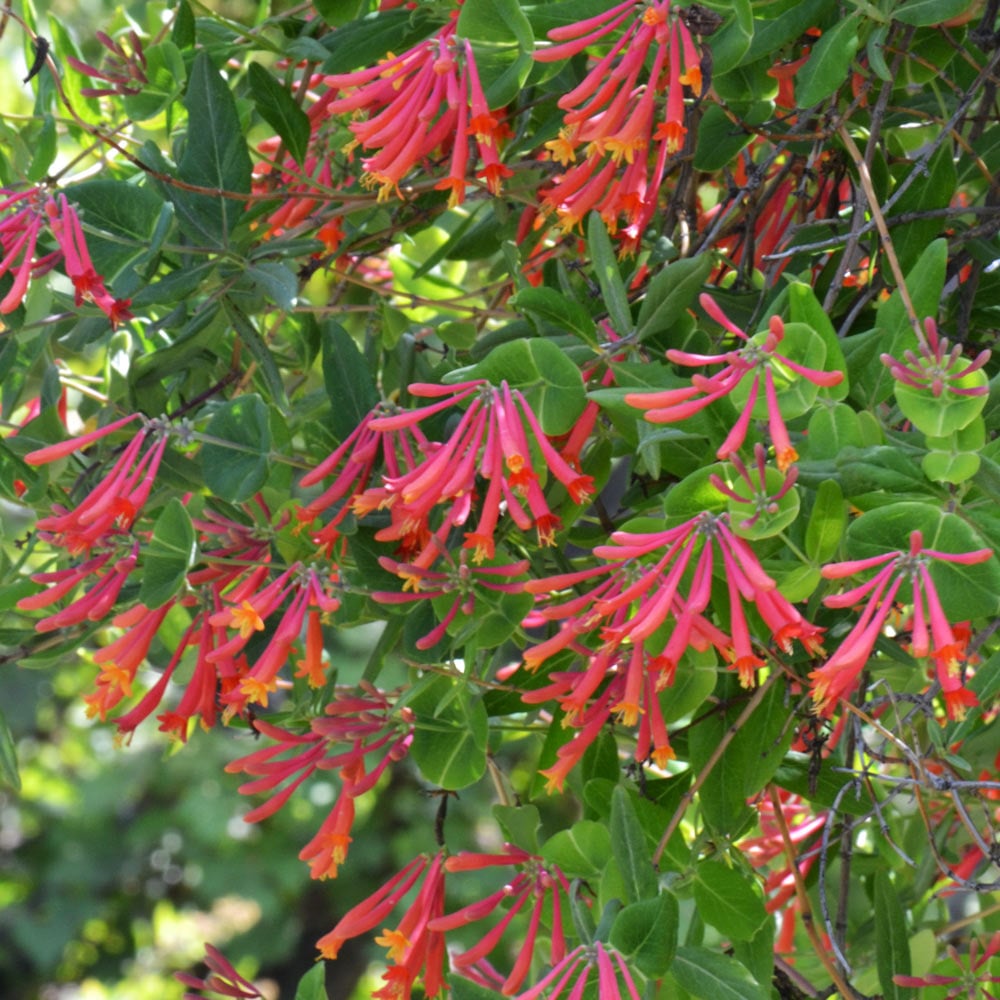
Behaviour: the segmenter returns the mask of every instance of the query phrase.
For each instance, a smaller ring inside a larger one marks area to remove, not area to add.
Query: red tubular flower
[[[769,427],[779,469],[783,471],[799,458],[791,444],[777,399],[773,370],[775,363],[821,387],[831,387],[840,383],[844,377],[841,371],[824,371],[808,368],[779,353],[776,349],[784,337],[784,324],[778,316],[771,316],[768,333],[761,342],[759,336],[751,339],[726,317],[710,297],[703,294],[700,298],[701,307],[725,329],[744,342],[746,346],[720,355],[697,355],[678,350],[668,350],[667,358],[675,363],[688,366],[724,364],[724,369],[713,377],[694,376],[690,387],[647,393],[630,393],[624,398],[628,404],[646,411],[645,420],[654,423],[668,423],[686,419],[733,390],[752,372],[752,381],[747,401],[738,421],[716,453],[718,458],[725,459],[742,446],[751,421],[762,381],[766,396]]]
[[[568,1000],[577,1000],[582,997],[595,967],[597,971],[597,995],[603,1000],[621,1000],[626,996],[632,1000],[641,1000],[631,973],[621,955],[601,941],[596,941],[592,946],[581,945],[568,954],[534,986],[516,996],[516,1000],[539,1000],[543,995],[549,1000],[554,1000],[565,995]],[[572,989],[566,995],[563,991],[576,976]],[[622,984],[627,993],[622,992]]]
[[[774,803],[768,795],[753,803],[758,813],[759,834],[741,840],[737,846],[763,876],[767,911],[780,914],[780,929],[774,950],[781,955],[793,953],[795,924],[799,913],[799,902],[796,890],[796,873],[804,880],[819,857],[820,836],[829,818],[827,811],[815,812],[810,804],[798,796],[783,789],[777,789],[782,819],[791,843],[800,851],[794,860],[787,857]]]
[[[332,930],[316,943],[324,959],[335,959],[344,941],[372,930],[384,921],[422,876],[421,884],[416,896],[395,928],[386,929],[374,940],[387,949],[391,964],[383,975],[386,985],[371,995],[380,1000],[410,1000],[414,983],[421,978],[425,995],[434,998],[445,989],[443,974],[445,947],[443,934],[430,929],[431,922],[443,915],[445,870],[443,854],[439,853],[432,858],[418,856],[374,893],[347,913]]]
[[[341,789],[334,806],[311,841],[300,851],[300,859],[309,862],[312,878],[335,878],[339,867],[346,859],[355,812],[354,801],[373,787],[391,762],[401,760],[408,752],[413,733],[412,721],[404,709],[399,718],[393,718],[394,706],[387,695],[365,684],[359,692],[343,690],[326,707],[324,715],[312,720],[309,733],[295,734],[260,719],[255,722],[258,732],[274,742],[228,764],[225,771],[256,776],[238,788],[242,794],[272,793],[267,800],[243,816],[247,823],[257,823],[281,810],[297,788],[318,770],[336,770],[341,779]],[[368,758],[379,754],[374,765],[369,767]]]
[[[550,905],[551,940],[548,960],[550,965],[557,965],[565,957],[565,940],[562,929],[561,894],[569,895],[569,883],[557,867],[545,868],[541,859],[507,843],[503,853],[494,855],[462,853],[446,859],[445,868],[448,872],[478,870],[490,867],[514,865],[520,868],[514,878],[495,893],[458,911],[431,921],[430,930],[445,932],[483,919],[504,903],[507,907],[504,916],[476,945],[466,951],[453,956],[452,962],[455,968],[465,974],[478,967],[499,944],[517,913],[530,904],[529,925],[511,972],[502,983],[501,990],[506,996],[515,993],[527,977],[535,951],[538,933],[546,906]]]
[[[851,607],[866,599],[861,616],[835,652],[823,666],[810,673],[813,700],[819,713],[830,716],[839,700],[850,696],[892,609],[897,592],[904,581],[912,587],[914,614],[912,655],[932,658],[943,690],[950,718],[961,718],[966,705],[975,704],[973,692],[965,690],[960,680],[960,663],[965,657],[964,645],[956,641],[953,629],[945,616],[928,568],[932,560],[970,565],[986,561],[994,554],[989,548],[956,554],[924,549],[921,531],[912,531],[909,552],[896,551],[864,559],[828,565],[821,570],[825,579],[840,579],[880,566],[879,572],[868,581],[844,593],[827,597],[823,603],[829,607]]]
[[[384,542],[415,537],[427,539],[406,562],[425,570],[437,559],[441,544],[451,528],[464,525],[472,512],[478,476],[489,482],[480,505],[480,519],[474,531],[466,534],[465,547],[474,550],[474,562],[492,558],[495,549],[494,534],[503,503],[511,519],[522,530],[536,529],[541,544],[553,544],[558,522],[539,483],[543,472],[564,485],[574,502],[583,503],[593,491],[593,480],[572,468],[549,441],[522,393],[504,383],[498,388],[481,380],[450,386],[415,384],[408,387],[411,395],[438,400],[415,411],[370,419],[369,426],[376,431],[397,431],[417,425],[422,419],[457,404],[469,403],[449,439],[430,451],[426,458],[398,476],[384,476],[384,487],[369,489],[356,498],[353,506],[358,513],[381,507],[389,509],[393,523],[375,536]],[[445,508],[442,526],[434,532],[429,524],[432,512],[440,506]],[[531,462],[536,449],[544,461],[544,469],[536,469]]]
[[[558,763],[546,772],[550,789],[558,787],[613,713],[623,725],[639,725],[636,760],[653,759],[660,767],[673,757],[657,694],[673,683],[677,665],[688,648],[702,650],[714,645],[749,687],[763,661],[755,652],[744,610],[745,603],[754,605],[773,634],[786,646],[794,638],[813,649],[822,630],[806,623],[763,570],[747,543],[730,532],[727,515],[704,513],[667,531],[645,534],[614,532],[608,545],[596,547],[593,554],[607,563],[603,566],[528,582],[524,589],[539,596],[541,602],[525,624],[530,627],[547,622],[560,622],[559,631],[523,652],[525,669],[533,670],[560,651],[571,650],[587,659],[583,671],[552,672],[545,686],[524,693],[523,700],[530,705],[557,699],[568,723],[581,729],[559,752]],[[726,609],[732,634],[727,635],[704,617],[711,604],[715,551],[722,557],[729,596]],[[590,591],[565,599],[559,596],[568,588],[602,577]],[[680,592],[685,580],[689,592]]]
[[[471,44],[456,37],[456,20],[451,20],[437,35],[374,67],[352,73],[323,77],[323,83],[332,90],[313,106],[312,116],[366,112],[366,119],[352,121],[348,126],[355,137],[351,144],[375,152],[363,158],[363,184],[379,188],[378,200],[387,200],[392,193],[400,196],[399,185],[415,166],[442,149],[451,151],[449,176],[436,186],[450,190],[450,203],[455,206],[464,200],[470,135],[474,137],[482,167],[478,172],[493,195],[499,194],[502,179],[512,172],[499,161],[499,139],[509,132],[488,107],[479,79]],[[333,97],[338,90],[343,96]]]
[[[90,552],[94,547],[129,531],[151,492],[168,437],[158,423],[148,421],[121,453],[115,463],[92,491],[72,510],[56,506],[55,514],[39,520],[37,526],[40,535],[52,544],[66,549],[74,555]],[[30,464],[39,465],[64,457],[136,419],[134,415],[114,422],[97,431],[29,453],[24,459]],[[154,444],[143,453],[143,448],[149,436],[154,438]]]
[[[610,232],[624,231],[623,247],[627,253],[637,248],[638,238],[651,219],[664,178],[667,158],[680,150],[685,133],[684,85],[699,97],[702,86],[699,55],[688,28],[671,10],[669,0],[645,3],[637,17],[635,5],[627,2],[586,20],[552,30],[548,36],[557,44],[535,51],[534,58],[546,62],[568,58],[601,41],[628,21],[627,27],[603,57],[596,61],[582,82],[558,101],[566,113],[558,138],[545,144],[552,159],[567,167],[542,194],[542,206],[555,213],[564,232],[576,227],[591,209],[599,212]],[[666,90],[665,117],[659,119],[658,106]],[[647,168],[651,150],[656,151],[652,172]],[[585,156],[577,163],[577,152],[582,148]],[[616,176],[623,162],[626,166],[620,177]]]

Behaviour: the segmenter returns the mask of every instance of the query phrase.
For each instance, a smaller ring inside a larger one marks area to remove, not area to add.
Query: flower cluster
[[[129,300],[117,299],[108,292],[101,277],[96,272],[90,257],[79,216],[64,194],[55,197],[36,187],[17,192],[0,188],[0,276],[9,273],[13,279],[11,287],[0,301],[0,314],[10,313],[23,302],[31,278],[47,273],[61,260],[66,273],[73,283],[77,308],[85,302],[93,303],[110,319],[112,326],[130,318]],[[57,245],[57,250],[38,255],[37,248],[43,225],[47,226]]]
[[[449,173],[436,187],[448,190],[451,205],[462,203],[469,182],[470,137],[474,137],[480,168],[476,173],[494,195],[499,193],[502,181],[512,173],[499,159],[500,144],[509,132],[501,119],[491,112],[482,88],[470,42],[456,37],[456,24],[453,19],[431,38],[397,56],[391,56],[372,68],[350,73],[324,76],[323,82],[329,90],[319,98],[310,110],[314,120],[320,115],[365,114],[365,119],[352,121],[349,127],[354,137],[348,147],[375,151],[363,158],[362,185],[378,188],[378,200],[386,200],[393,194],[401,198],[399,185],[415,167],[443,148],[449,154]]]
[[[546,474],[563,484],[574,503],[583,503],[593,492],[593,480],[572,467],[549,441],[523,394],[504,383],[497,388],[482,379],[450,386],[410,384],[410,394],[437,401],[411,411],[387,415],[376,412],[366,418],[349,445],[348,441],[304,479],[309,485],[340,468],[334,483],[302,511],[300,518],[306,522],[345,499],[354,513],[362,516],[377,510],[388,510],[391,524],[376,532],[376,540],[397,542],[412,571],[429,568],[439,557],[453,529],[464,526],[474,511],[481,477],[488,484],[479,502],[479,518],[472,532],[466,532],[464,547],[471,549],[477,563],[494,557],[495,533],[503,509],[520,530],[535,530],[541,543],[552,544],[560,522],[546,498],[543,485]],[[420,422],[459,404],[468,404],[446,441],[431,444],[419,430]],[[378,448],[384,435],[410,433],[413,439],[397,439],[406,464],[397,461],[395,448],[381,445],[387,461],[382,485],[358,489],[372,471],[368,460]],[[325,527],[317,537],[329,540],[332,531]],[[334,523],[346,515],[343,506],[334,517]],[[436,525],[432,515],[439,507],[443,511]],[[413,447],[414,442],[425,453],[418,458]],[[545,464],[544,469],[535,465],[537,454]]]
[[[704,650],[713,645],[739,674],[741,682],[748,687],[765,660],[756,653],[744,605],[750,603],[779,647],[788,648],[794,638],[815,652],[822,630],[810,625],[780,593],[745,541],[731,532],[727,516],[705,512],[671,529],[645,534],[620,531],[611,534],[611,544],[594,548],[594,555],[606,562],[598,567],[527,582],[524,589],[541,597],[541,604],[525,625],[561,622],[558,632],[523,652],[525,668],[533,670],[565,649],[588,659],[585,671],[553,671],[545,685],[522,695],[529,704],[557,698],[569,724],[582,726],[578,735],[560,750],[558,763],[546,772],[551,788],[561,788],[566,776],[612,713],[626,725],[640,725],[636,759],[651,757],[661,764],[672,757],[657,693],[673,683],[678,663],[688,648]],[[712,602],[712,581],[716,550],[722,559],[729,599],[729,635],[704,616]],[[561,600],[558,595],[576,585],[605,578],[587,593]],[[690,579],[686,595],[681,592],[685,579]]]
[[[965,646],[945,616],[929,568],[934,561],[965,565],[981,563],[993,557],[992,549],[982,549],[964,553],[950,553],[924,548],[922,532],[912,531],[909,551],[895,551],[863,559],[827,565],[821,571],[825,579],[836,580],[881,567],[871,579],[843,593],[826,597],[823,605],[834,608],[849,608],[865,601],[860,617],[834,653],[822,666],[810,674],[813,699],[820,714],[830,715],[839,701],[851,696],[905,581],[912,589],[912,628],[911,651],[915,657],[931,657],[950,718],[960,718],[968,707],[977,703],[975,695],[964,686],[960,667],[966,656]]]
[[[598,15],[548,32],[553,45],[534,52],[535,60],[549,62],[569,58],[602,41],[623,24],[628,24],[606,54],[595,62],[577,88],[559,98],[558,105],[565,113],[558,138],[545,144],[550,156],[565,168],[540,195],[543,209],[556,214],[560,228],[567,231],[576,227],[591,210],[598,211],[611,232],[617,232],[620,220],[624,222],[625,250],[633,253],[655,210],[669,157],[682,149],[685,133],[684,86],[697,98],[702,91],[701,60],[690,31],[667,1],[645,3],[637,17],[636,5],[629,0]],[[655,150],[655,163],[650,170],[650,153]],[[659,107],[665,91],[665,108]]]
[[[337,772],[341,782],[340,795],[319,830],[298,856],[309,864],[313,878],[336,877],[339,866],[346,860],[354,818],[356,799],[373,788],[389,765],[407,755],[413,736],[412,714],[401,708],[398,720],[393,718],[394,704],[383,692],[363,683],[358,693],[343,690],[326,707],[323,715],[312,720],[308,734],[295,734],[258,718],[254,724],[257,732],[275,742],[227,764],[226,771],[256,776],[238,789],[242,794],[272,793],[267,801],[244,815],[245,822],[256,823],[276,813],[316,770]],[[368,765],[369,756],[380,754],[374,766]]]
[[[767,333],[749,337],[734,324],[708,295],[702,294],[699,301],[706,313],[726,330],[745,343],[743,347],[718,355],[701,355],[674,349],[668,350],[667,358],[677,364],[696,367],[721,364],[726,367],[712,377],[693,375],[690,386],[649,393],[630,393],[625,398],[630,405],[646,411],[645,418],[652,423],[669,423],[687,419],[719,399],[731,394],[747,379],[750,383],[746,400],[739,418],[716,453],[721,460],[727,458],[743,444],[756,410],[762,382],[771,439],[779,469],[784,471],[799,457],[792,445],[781,411],[776,384],[776,370],[784,377],[801,377],[818,387],[833,387],[843,382],[843,372],[812,369],[792,360],[777,350],[785,336],[785,325],[779,316],[771,316]]]

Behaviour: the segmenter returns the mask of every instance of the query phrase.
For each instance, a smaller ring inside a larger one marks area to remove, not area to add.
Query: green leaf
[[[798,38],[804,31],[814,25],[821,23],[827,11],[836,6],[836,0],[803,0],[801,2],[785,5],[784,9],[769,20],[755,22],[753,39],[744,61],[748,63],[765,58],[773,60],[773,55],[776,50]]]
[[[839,400],[845,399],[849,391],[849,380],[847,376],[847,368],[840,340],[827,312],[817,298],[812,287],[801,282],[792,282],[788,289],[789,315],[792,322],[805,324],[821,337],[826,348],[826,354],[823,365],[824,371],[840,371],[844,373],[844,379],[837,385],[822,389],[821,393],[824,398]]]
[[[743,965],[727,955],[700,947],[678,947],[670,972],[681,988],[700,1000],[768,1000],[771,992],[756,982]]]
[[[271,395],[272,400],[279,408],[287,411],[288,403],[281,375],[274,356],[268,344],[254,325],[252,321],[231,296],[226,296],[223,301],[226,313],[241,341],[257,365]]]
[[[623,786],[617,785],[612,795],[610,825],[613,854],[621,873],[625,885],[626,902],[632,903],[654,897],[657,892],[658,881],[642,828],[637,817],[630,795]]]
[[[171,39],[178,47],[183,49],[192,47],[196,39],[196,22],[188,0],[179,0],[171,34]]]
[[[328,1000],[328,994],[325,986],[326,966],[325,962],[320,961],[301,977],[296,989],[294,1000]]]
[[[14,792],[20,791],[21,783],[14,740],[2,711],[0,709],[0,788],[5,788]]]
[[[632,315],[624,282],[621,275],[610,238],[606,227],[598,212],[592,212],[589,217],[587,228],[587,243],[593,266],[613,328],[620,337],[628,336],[633,330]]]
[[[602,872],[612,854],[611,834],[604,824],[588,820],[580,820],[568,829],[560,830],[545,842],[540,853],[547,863],[556,865],[569,877],[591,878]]]
[[[247,394],[225,403],[214,414],[205,431],[206,435],[217,440],[203,445],[201,452],[202,469],[207,488],[221,499],[235,504],[248,500],[261,488],[267,479],[270,461],[271,439],[268,408],[257,394]]]
[[[523,86],[533,66],[534,37],[532,29],[517,0],[467,0],[462,6],[456,26],[456,33],[459,38],[467,38],[472,44],[477,71],[490,108],[502,107],[515,99]]]
[[[676,899],[670,892],[659,892],[656,898],[643,900],[624,907],[617,915],[610,934],[610,943],[617,950],[647,977],[658,978],[665,974],[672,963],[677,946],[679,919],[679,907]]]
[[[636,324],[636,332],[640,340],[649,336],[670,331],[678,318],[684,318],[687,310],[702,288],[714,265],[713,255],[705,253],[692,258],[678,260],[669,264],[650,281],[646,294],[641,303]]]
[[[327,319],[320,326],[323,349],[323,379],[330,402],[330,413],[328,427],[337,441],[344,441],[378,403],[379,395],[367,363],[352,336],[335,320]]]
[[[524,850],[534,853],[538,852],[538,831],[541,824],[540,815],[537,807],[530,805],[512,806],[497,804],[492,807],[492,812],[507,841]]]
[[[698,133],[694,151],[694,166],[696,170],[710,172],[720,170],[733,161],[742,149],[753,140],[753,132],[748,129],[736,129],[721,107],[715,104],[705,105],[698,127]],[[760,124],[769,118],[773,110],[773,102],[760,100],[748,106],[741,117],[749,124]]]
[[[815,564],[822,564],[831,560],[839,548],[847,522],[847,511],[843,493],[837,480],[829,479],[823,481],[819,486],[806,530],[805,543],[806,553]]]
[[[258,63],[250,63],[248,77],[252,95],[258,112],[280,137],[289,153],[298,164],[303,165],[311,133],[311,125],[308,117],[286,88],[280,85],[274,77]]]
[[[589,344],[595,345],[598,341],[595,324],[589,313],[583,305],[551,288],[545,287],[523,289],[509,301],[512,306],[535,321],[540,334],[545,334],[547,324],[572,332]]]
[[[806,458],[811,461],[835,460],[842,452],[844,448],[860,448],[863,444],[861,428],[858,415],[854,409],[847,404],[839,403],[822,405],[822,400],[810,417],[806,439]]]
[[[178,168],[178,178],[189,184],[212,189],[213,194],[199,194],[173,187],[169,188],[171,200],[177,205],[179,221],[192,238],[205,241],[214,246],[227,246],[237,223],[244,212],[245,201],[237,195],[250,193],[252,165],[233,96],[223,78],[214,67],[206,51],[202,50],[195,57],[184,102],[188,115],[188,130]]]
[[[388,53],[404,51],[428,36],[440,26],[440,22],[421,11],[391,10],[383,12],[375,12],[360,20],[350,22],[325,36],[323,43],[330,53],[322,67],[324,74],[344,74],[363,66],[374,65]]]
[[[900,7],[892,12],[893,19],[911,25],[919,27],[937,25],[966,12],[970,6],[970,0],[909,0]]]
[[[796,78],[796,102],[800,108],[810,108],[831,95],[849,79],[851,65],[859,45],[858,22],[855,16],[849,15],[826,30],[814,47],[808,61],[798,71]]]
[[[861,559],[893,551],[908,552],[910,535],[915,529],[922,532],[924,548],[955,554],[964,553],[988,547],[987,543],[961,516],[924,503],[903,501],[868,511],[850,525],[847,534],[847,551],[850,559]],[[1000,609],[1000,566],[995,556],[986,562],[970,565],[945,562],[939,559],[928,559],[928,568],[946,616],[953,622],[996,615]],[[905,581],[896,599],[903,603],[910,602],[909,584]]]
[[[743,762],[744,779],[743,792],[745,798],[750,799],[758,795],[771,779],[782,762],[786,752],[793,741],[795,733],[786,699],[787,692],[781,684],[773,684],[769,690],[734,737],[724,753],[724,757],[731,757]]]
[[[893,214],[916,214],[946,207],[950,204],[957,186],[957,175],[954,160],[949,150],[941,148],[929,160],[926,174],[908,188],[896,202],[893,208]],[[915,221],[894,227],[892,234],[892,241],[901,268],[907,272],[915,265],[921,254],[931,241],[946,229],[943,220],[939,218],[915,219]]]
[[[485,773],[488,732],[488,718],[481,698],[474,696],[465,679],[436,675],[427,675],[414,687],[412,696],[406,701],[416,717],[411,756],[426,781],[443,789],[458,790],[476,782]]]
[[[473,378],[486,379],[498,387],[503,381],[523,392],[545,433],[549,435],[561,435],[571,430],[586,405],[586,395],[579,369],[556,344],[547,339],[537,338],[525,339],[521,338],[498,346],[482,361],[471,368],[449,373],[445,381],[453,382]]]
[[[710,860],[699,863],[695,869],[694,896],[699,915],[709,925],[716,928],[723,936],[736,940],[746,941],[751,939],[768,919],[762,896],[757,890],[751,877],[730,867],[723,862]]]
[[[751,770],[751,763],[746,756],[729,752],[729,747],[718,759],[702,785],[701,804],[705,819],[713,829],[734,838],[752,815],[752,810],[746,804],[746,790]],[[700,719],[691,729],[689,747],[691,768],[696,773],[701,773],[715,756],[719,746],[728,736],[728,731],[744,708],[744,700],[738,696],[743,693],[735,677],[728,675],[719,679],[717,690],[725,710]],[[727,700],[727,695],[737,697]]]
[[[908,1000],[915,995],[913,988],[896,985],[893,979],[894,974],[909,975],[911,971],[910,951],[905,914],[899,901],[898,894],[887,871],[881,869],[875,872],[874,883],[875,943],[876,961],[879,981],[885,1000]]]
[[[713,74],[722,74],[739,65],[750,46],[754,35],[754,23],[753,12],[750,0],[730,0],[729,8],[734,16],[712,37],[711,45]]]
[[[178,497],[172,497],[157,518],[149,545],[143,551],[139,601],[151,610],[159,608],[178,593],[193,562],[196,550],[194,528],[184,505]]]
[[[36,183],[46,176],[55,158],[57,150],[57,141],[55,121],[52,115],[48,114],[44,116],[41,128],[33,142],[34,148],[34,153],[26,175],[28,180]]]

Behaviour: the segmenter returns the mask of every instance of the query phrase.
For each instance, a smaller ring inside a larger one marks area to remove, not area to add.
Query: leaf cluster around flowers
[[[2,569],[9,613],[0,656],[30,663],[77,655],[92,671],[83,706],[125,746],[142,726],[184,746],[221,727],[256,737],[225,771],[243,775],[247,823],[266,823],[323,774],[336,785],[331,809],[299,853],[313,879],[349,878],[359,819],[402,769],[443,795],[492,782],[496,808],[473,835],[438,815],[411,816],[418,852],[334,921],[315,946],[326,961],[362,935],[385,951],[375,997],[643,997],[898,996],[959,981],[907,944],[928,929],[952,942],[947,894],[960,889],[994,914],[1000,594],[1000,468],[993,346],[1000,289],[993,94],[1000,44],[995,2],[909,0],[844,11],[834,2],[700,4],[461,0],[308,4],[245,26],[181,0],[144,25],[131,21],[46,49],[34,10],[3,12],[4,23],[46,58],[28,124],[0,110],[0,282],[0,492],[17,532],[5,532]],[[262,995],[210,942],[207,976],[177,975],[200,995]],[[332,655],[336,634],[376,622],[380,633],[363,670]],[[996,919],[983,915],[968,953],[969,975],[993,983]],[[0,715],[0,776],[17,789],[15,742]]]

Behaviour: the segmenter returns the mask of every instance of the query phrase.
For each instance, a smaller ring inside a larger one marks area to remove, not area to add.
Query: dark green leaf
[[[839,548],[847,522],[847,510],[842,491],[836,480],[829,479],[822,482],[818,489],[806,531],[805,545],[807,554],[814,563],[821,564],[831,560]]]
[[[610,826],[613,853],[625,884],[626,902],[633,903],[656,896],[658,881],[642,828],[636,815],[635,809],[629,794],[623,786],[617,785],[612,796]]]
[[[43,120],[41,128],[34,142],[34,154],[26,175],[29,181],[37,182],[43,179],[46,175],[55,158],[57,147],[56,127],[54,118],[50,115],[46,115]]]
[[[722,861],[702,861],[695,870],[694,897],[699,914],[706,924],[716,928],[723,936],[734,940],[749,941],[768,919],[763,900],[751,877],[730,867]]]
[[[180,48],[189,48],[194,45],[196,37],[196,22],[188,0],[179,0],[171,34],[172,41]]]
[[[739,65],[750,46],[754,33],[754,19],[750,0],[732,0],[729,6],[732,16],[712,38],[711,46],[712,54],[712,69],[714,74],[721,74]]]
[[[0,787],[17,793],[20,789],[21,784],[15,745],[13,738],[1,709],[0,711]]]
[[[356,428],[379,401],[378,391],[372,379],[370,369],[352,337],[340,324],[333,320],[325,320],[321,326],[322,348],[322,365],[325,387],[331,406],[329,427],[337,441],[342,441]]]
[[[743,965],[727,955],[699,947],[678,947],[670,972],[681,988],[700,1000],[768,1000],[769,991],[756,982]]]
[[[143,550],[141,582],[138,601],[151,610],[158,608],[174,597],[181,588],[195,555],[195,532],[190,518],[184,505],[178,497],[172,497],[157,518],[149,545]]]
[[[123,269],[147,255],[155,237],[164,203],[162,198],[152,189],[121,181],[108,179],[96,179],[66,188],[67,199],[77,206],[86,235],[87,243],[95,269],[110,284]]]
[[[594,322],[586,308],[578,302],[551,288],[545,287],[523,289],[512,298],[510,304],[521,312],[535,320],[540,333],[544,334],[547,325],[571,331],[589,344],[596,344],[598,339]]]
[[[271,443],[268,408],[257,394],[248,394],[225,403],[213,416],[206,429],[206,436],[217,439],[219,443],[206,443],[201,450],[202,469],[207,487],[217,496],[226,501],[236,503],[250,499],[267,480]]]
[[[937,25],[966,12],[970,7],[970,0],[909,0],[891,13],[894,19],[917,27]]]
[[[652,279],[640,306],[636,326],[637,336],[642,339],[671,330],[678,319],[686,316],[687,309],[694,301],[714,266],[712,255],[706,253],[693,258],[677,260],[669,264]]]
[[[587,243],[593,266],[609,316],[612,326],[617,334],[622,337],[631,334],[633,329],[632,316],[626,289],[606,226],[597,212],[592,212],[589,217],[587,227]]]
[[[580,820],[568,829],[561,830],[548,839],[543,845],[540,853],[548,863],[557,865],[568,877],[590,878],[603,871],[612,853],[611,835],[606,825],[588,820]]]
[[[850,67],[859,44],[858,28],[859,24],[856,16],[848,15],[826,30],[814,47],[808,61],[797,72],[795,92],[796,102],[801,108],[810,108],[831,95],[850,78]]]
[[[250,192],[252,166],[233,96],[224,80],[215,68],[208,54],[203,49],[195,57],[184,102],[188,115],[188,128],[183,154],[178,165],[178,176],[183,182],[212,190],[212,194],[202,194],[170,187],[171,198],[176,204],[181,224],[192,237],[216,246],[228,246],[235,226],[244,212],[245,201],[239,196]]]
[[[328,34],[323,43],[329,54],[323,66],[323,72],[329,74],[343,74],[364,66],[374,65],[390,51],[400,53],[423,39],[440,26],[440,22],[428,16],[423,11],[391,10],[374,13],[360,20],[349,23]]]
[[[486,768],[486,750],[488,734],[488,718],[481,698],[474,695],[464,679],[428,674],[415,686],[407,704],[415,714],[416,720],[411,756],[428,782],[444,789],[455,790],[466,787],[481,778]]]
[[[280,85],[274,77],[258,63],[251,63],[248,74],[251,91],[257,110],[283,141],[288,151],[297,163],[303,164],[311,132],[311,125],[308,117],[286,88]]]
[[[753,813],[746,804],[746,789],[749,779],[751,763],[745,756],[724,751],[715,763],[704,782],[701,792],[701,805],[706,820],[713,829],[732,837],[740,831]],[[697,773],[703,772],[723,741],[728,738],[728,731],[744,707],[744,701],[737,696],[736,700],[722,702],[727,706],[725,711],[714,713],[700,720],[691,729],[689,746],[692,769]],[[742,690],[733,676],[720,678],[720,697],[725,698],[727,693],[735,695]]]
[[[538,808],[532,805],[512,806],[498,804],[493,806],[493,815],[503,831],[506,840],[514,845],[532,853],[537,853],[538,847],[537,835],[541,823]]]
[[[532,29],[517,0],[467,0],[462,6],[456,26],[457,37],[468,39],[472,44],[477,69],[489,106],[493,108],[502,107],[516,98],[533,66],[534,35]]]
[[[914,989],[896,985],[893,980],[894,974],[909,975],[911,971],[910,953],[905,914],[901,905],[895,888],[887,871],[881,869],[875,872],[874,889],[875,936],[876,962],[880,986],[885,1000],[908,1000],[914,996]]]
[[[672,963],[677,945],[679,918],[679,909],[677,901],[671,893],[663,891],[656,898],[643,900],[627,906],[618,913],[611,931],[610,943],[645,975],[651,978],[658,978],[666,973]]]

